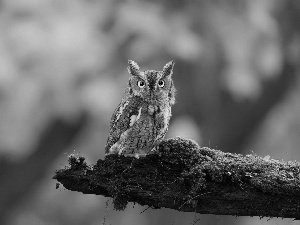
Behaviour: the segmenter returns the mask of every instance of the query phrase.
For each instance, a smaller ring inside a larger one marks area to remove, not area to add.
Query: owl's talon
[[[137,159],[139,159],[141,157],[145,157],[148,155],[145,153],[135,153],[131,154],[124,154],[125,157],[133,157]]]
[[[144,153],[140,153],[139,155],[139,153],[135,153],[135,158],[139,159],[141,157],[145,157],[149,154]]]

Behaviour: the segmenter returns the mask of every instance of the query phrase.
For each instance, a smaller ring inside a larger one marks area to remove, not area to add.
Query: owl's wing
[[[111,146],[115,144],[120,138],[121,134],[125,132],[127,130],[132,126],[133,118],[134,120],[139,113],[139,109],[138,104],[134,104],[132,101],[128,100],[124,101],[122,101],[118,106],[114,112],[111,119],[110,126],[110,132],[105,149],[105,153],[109,153]]]

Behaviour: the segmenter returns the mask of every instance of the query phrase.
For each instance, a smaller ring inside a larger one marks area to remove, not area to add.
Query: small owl
[[[145,71],[140,71],[139,65],[130,59],[128,62],[128,71],[130,75],[128,86],[120,103],[112,116],[110,126],[110,132],[105,149],[105,154],[122,154],[125,156],[132,156],[138,158],[147,154],[157,146],[163,139],[168,129],[169,122],[171,115],[171,107],[175,102],[175,89],[172,78],[173,69],[175,62],[171,61],[164,66],[162,71],[149,70]]]

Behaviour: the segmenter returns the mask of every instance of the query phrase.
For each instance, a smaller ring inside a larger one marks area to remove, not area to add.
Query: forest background
[[[178,92],[167,137],[180,136],[196,140],[200,145],[235,153],[260,155],[287,161],[292,160],[300,161],[300,59],[300,1],[292,0],[212,0],[189,1],[171,0],[158,1],[76,0],[1,0],[0,5],[0,223],[4,225],[109,224],[138,225],[155,224],[300,224],[289,219],[265,219],[242,217],[202,215],[165,209],[156,210],[131,204],[122,212],[114,211],[108,198],[67,191],[63,188],[55,189],[55,181],[51,179],[56,169],[63,168],[67,161],[67,155],[75,152],[83,155],[91,165],[104,156],[104,148],[108,135],[110,118],[122,96],[128,82],[127,64],[128,58],[138,62],[142,69],[162,70],[163,65],[172,59],[176,61],[173,78]]]

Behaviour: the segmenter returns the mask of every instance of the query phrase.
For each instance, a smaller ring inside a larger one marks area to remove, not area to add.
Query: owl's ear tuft
[[[138,64],[132,60],[128,60],[128,67],[127,67],[129,74],[130,74],[134,76],[138,76],[140,72],[140,68]]]
[[[172,61],[168,62],[163,68],[162,74],[163,72],[163,77],[170,76],[173,74],[173,68],[175,64],[175,62],[173,59]]]

